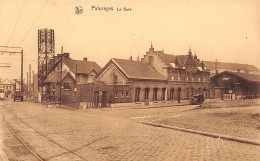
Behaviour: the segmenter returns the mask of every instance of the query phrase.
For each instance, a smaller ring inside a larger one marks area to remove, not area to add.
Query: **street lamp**
[[[7,49],[5,48],[12,49],[20,49],[20,51],[10,51],[4,50],[0,51],[1,54],[5,53],[9,53],[9,55],[17,54],[21,54],[21,91],[23,94],[23,51],[22,47],[16,47],[4,46],[0,46],[0,48],[4,48]]]

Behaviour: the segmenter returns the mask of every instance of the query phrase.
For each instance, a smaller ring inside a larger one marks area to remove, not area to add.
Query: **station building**
[[[209,75],[210,77],[210,71],[205,67],[204,63],[197,58],[197,56],[192,54],[190,49],[187,55],[174,55],[166,54],[162,51],[155,51],[152,45],[141,60],[133,60],[131,56],[130,59],[118,59],[114,58],[109,61],[100,72],[96,75],[94,83],[92,86],[92,96],[100,97],[99,102],[103,102],[105,101],[111,104],[116,103],[129,103],[133,102],[138,103],[152,103],[182,100],[191,98],[194,95],[201,94],[205,96],[205,98],[210,98],[213,92],[211,91]]]

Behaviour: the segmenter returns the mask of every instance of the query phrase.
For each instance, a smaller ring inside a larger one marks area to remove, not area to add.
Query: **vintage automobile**
[[[202,104],[205,100],[204,95],[194,95],[193,98],[190,99],[190,104],[193,105],[197,105]]]
[[[21,100],[19,101],[23,102],[23,96],[21,91],[15,91],[13,97],[13,101],[15,102],[17,100]]]

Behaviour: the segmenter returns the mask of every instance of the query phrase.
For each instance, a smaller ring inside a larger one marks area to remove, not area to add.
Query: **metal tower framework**
[[[38,87],[43,87],[43,82],[47,77],[51,67],[54,65],[55,47],[54,30],[45,28],[46,29],[42,29],[38,30]]]

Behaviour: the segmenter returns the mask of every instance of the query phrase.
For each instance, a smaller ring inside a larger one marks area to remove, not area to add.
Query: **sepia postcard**
[[[259,160],[260,156],[260,17],[260,0],[242,0],[122,0],[0,0],[0,161],[23,160],[59,160],[64,161],[80,160],[97,161],[143,161],[160,160],[164,161],[209,160],[223,161],[240,160]]]

